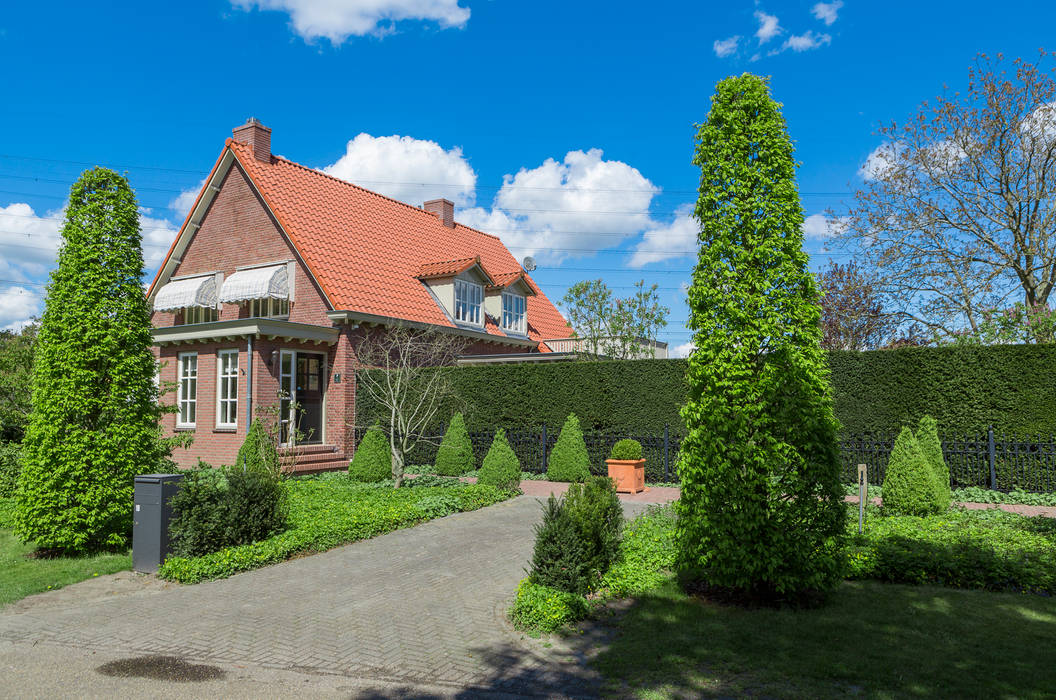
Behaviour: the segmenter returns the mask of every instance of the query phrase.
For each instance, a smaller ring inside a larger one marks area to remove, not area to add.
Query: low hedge
[[[195,558],[171,557],[159,568],[159,577],[182,583],[192,583],[225,577],[281,561],[301,553],[325,551],[341,545],[419,523],[448,512],[473,510],[507,499],[510,493],[485,485],[420,486],[396,489],[359,485],[344,478],[315,478],[289,481],[290,529],[266,540],[224,549]]]

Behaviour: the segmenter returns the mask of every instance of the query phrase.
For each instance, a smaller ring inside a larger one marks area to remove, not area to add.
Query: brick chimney
[[[446,199],[436,199],[424,202],[423,206],[424,210],[437,216],[444,225],[450,228],[455,228],[454,215],[454,203]]]
[[[256,118],[250,117],[246,123],[233,129],[233,136],[234,140],[252,147],[256,159],[270,164],[271,154],[270,142],[271,138],[271,129],[260,123]]]

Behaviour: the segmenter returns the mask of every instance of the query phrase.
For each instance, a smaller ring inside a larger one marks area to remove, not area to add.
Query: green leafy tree
[[[32,406],[31,400],[33,369],[33,358],[39,325],[31,324],[24,327],[20,332],[0,331],[0,442],[21,442]]]
[[[578,282],[568,289],[562,301],[576,337],[581,338],[580,349],[590,356],[602,356],[620,359],[638,359],[654,357],[658,332],[666,325],[670,309],[659,302],[658,285],[646,287],[643,279],[634,284],[635,291],[626,298],[616,298],[602,279]]]
[[[830,590],[840,581],[844,507],[837,446],[837,427],[820,340],[820,294],[815,277],[807,271],[808,256],[802,249],[803,215],[796,187],[792,145],[778,104],[771,98],[767,79],[748,74],[719,81],[706,122],[699,127],[694,163],[703,169],[695,215],[701,225],[699,258],[688,295],[696,349],[688,363],[689,399],[682,413],[689,427],[679,471],[682,483],[677,538],[679,572],[684,582],[758,600],[798,601]]]
[[[944,509],[939,500],[938,479],[933,468],[913,431],[907,427],[903,427],[894,444],[882,486],[882,501],[884,513],[891,515],[900,515],[923,516],[938,513]]]
[[[936,507],[940,512],[948,509],[952,502],[951,480],[949,468],[944,459],[941,441],[939,437],[937,421],[930,416],[924,415],[919,422],[916,437],[923,455],[934,473],[936,494]]]
[[[547,471],[547,480],[563,482],[582,482],[590,477],[590,459],[586,446],[578,417],[574,413],[569,415],[549,456]]]
[[[494,486],[498,488],[512,491],[519,489],[521,473],[520,463],[506,437],[505,430],[499,429],[496,433],[488,452],[483,460],[478,475],[478,483]]]
[[[33,385],[33,405],[25,435],[15,518],[16,533],[25,541],[35,540],[37,547],[75,552],[126,545],[131,533],[134,475],[160,469],[167,454],[167,443],[160,437],[158,391],[154,382],[156,363],[151,348],[150,311],[140,282],[143,266],[137,203],[126,179],[107,169],[96,168],[85,172],[72,187],[62,231],[63,243],[48,288],[36,346]]]
[[[349,476],[352,480],[371,483],[383,481],[392,477],[392,456],[388,440],[379,426],[375,425],[367,431],[357,447],[350,464],[349,471]]]
[[[475,461],[471,441],[467,431],[462,413],[458,412],[452,417],[438,450],[434,468],[436,474],[448,476],[460,476],[473,469],[475,465]]]

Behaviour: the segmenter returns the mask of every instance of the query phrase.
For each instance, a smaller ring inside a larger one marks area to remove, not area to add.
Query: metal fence
[[[1056,492],[1056,436],[1026,438],[999,434],[990,429],[977,435],[945,436],[942,442],[945,460],[950,469],[952,485],[956,487],[976,486],[1004,491],[1015,489],[1036,492]],[[584,437],[594,474],[606,473],[605,461],[614,443],[625,438],[635,439],[642,444],[647,480],[653,482],[672,482],[678,480],[675,463],[683,438],[666,427],[662,434],[636,435],[632,433],[586,432]],[[846,483],[857,482],[857,464],[867,464],[869,483],[877,485],[883,482],[887,464],[896,434],[845,435],[839,444],[843,478]],[[542,425],[538,428],[507,430],[507,437],[525,472],[545,473],[547,459],[556,442],[560,427]],[[423,440],[408,457],[408,464],[433,464],[442,435],[435,435]],[[469,432],[478,465],[490,448],[495,429]],[[356,429],[356,444],[361,438],[364,430]]]

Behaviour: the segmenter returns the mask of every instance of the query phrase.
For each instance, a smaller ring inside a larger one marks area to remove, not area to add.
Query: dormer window
[[[483,326],[483,315],[482,306],[484,294],[482,285],[460,279],[455,279],[454,284],[455,301],[454,316],[456,321],[477,326]]]
[[[522,295],[511,292],[502,292],[502,316],[501,321],[503,330],[521,334],[526,334],[526,297]]]

